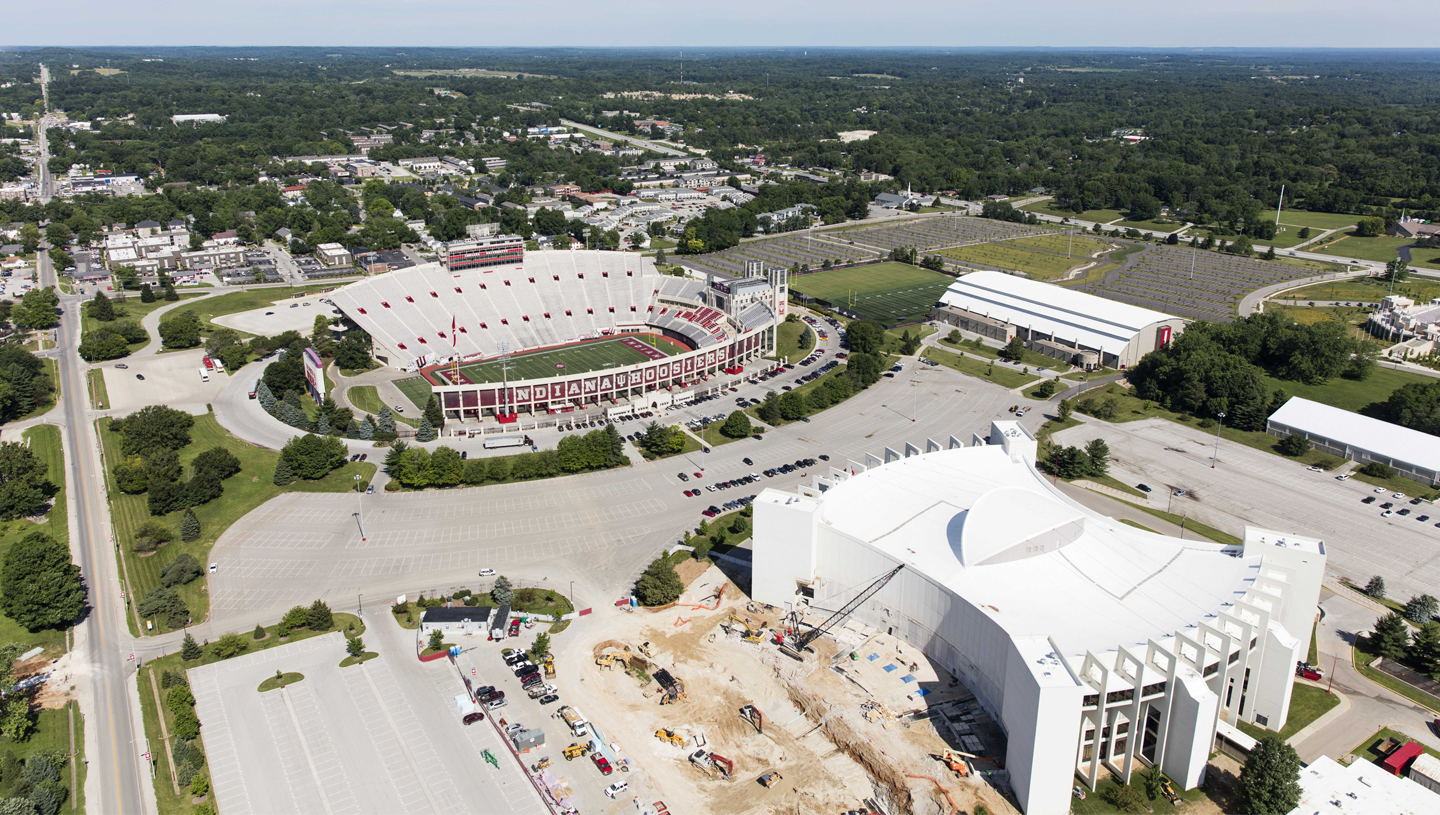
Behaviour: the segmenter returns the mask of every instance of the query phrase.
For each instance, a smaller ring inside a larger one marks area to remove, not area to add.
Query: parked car
[[[626,791],[628,788],[628,782],[622,780],[609,785],[605,790],[605,794],[612,799],[616,797],[620,793]]]
[[[484,568],[479,571],[479,576],[494,576],[497,572],[492,568]]]
[[[1137,487],[1141,492],[1148,493],[1152,492],[1152,488],[1147,485],[1142,483],[1137,485]]]
[[[614,771],[607,758],[606,758],[598,752],[593,752],[590,754],[593,762],[603,776],[609,776]]]
[[[558,695],[552,693],[544,696],[539,699],[539,703],[542,705],[548,705],[557,702],[559,699]]]

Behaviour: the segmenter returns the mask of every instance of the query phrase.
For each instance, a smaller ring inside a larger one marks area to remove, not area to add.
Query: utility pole
[[[1220,433],[1223,426],[1223,421],[1226,415],[1225,411],[1217,414],[1220,423],[1217,426],[1217,433],[1214,453],[1212,456],[1212,469],[1215,468],[1218,457],[1218,445],[1220,438]]]
[[[1276,222],[1277,233],[1278,231],[1280,214],[1283,206],[1283,198],[1285,186],[1283,183],[1280,193],[1280,198],[1277,204]]]
[[[366,535],[363,524],[363,491],[360,489],[361,475],[357,473],[354,478],[356,484],[358,513],[357,511],[357,516],[362,537],[362,542],[366,540]]]

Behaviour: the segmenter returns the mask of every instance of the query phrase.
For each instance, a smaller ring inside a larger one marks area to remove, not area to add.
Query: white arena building
[[[1094,788],[1103,766],[1127,782],[1135,771],[1156,765],[1187,790],[1201,783],[1219,722],[1246,721],[1278,731],[1286,721],[1296,661],[1305,657],[1326,561],[1323,542],[1247,527],[1243,547],[1168,537],[1122,524],[1070,500],[1033,467],[1037,441],[1016,422],[994,422],[989,440],[926,446],[837,466],[794,494],[768,489],[755,500],[753,599],[791,609],[837,610],[897,565],[905,568],[854,613],[860,621],[903,639],[964,684],[1005,732],[1006,746],[996,750],[1026,813],[1066,813],[1075,782]]]
[[[1103,367],[1121,369],[1133,366],[1146,354],[1167,344],[1183,330],[1185,320],[1168,314],[1092,295],[1081,291],[998,272],[980,271],[967,274],[953,282],[931,311],[931,319],[1004,342],[1019,335],[1030,350],[1088,369]]]

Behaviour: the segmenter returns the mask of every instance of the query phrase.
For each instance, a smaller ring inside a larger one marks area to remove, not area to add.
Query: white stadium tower
[[[755,501],[753,599],[818,617],[862,597],[878,576],[904,568],[854,612],[861,621],[906,641],[966,686],[1005,734],[1004,746],[992,744],[1026,813],[1067,813],[1073,784],[1095,787],[1103,766],[1125,782],[1144,767],[1157,766],[1187,790],[1200,784],[1217,737],[1239,721],[1279,730],[1286,722],[1296,662],[1306,655],[1326,560],[1324,542],[1248,527],[1242,546],[1174,538],[1125,525],[1070,500],[1035,469],[1036,440],[1016,422],[994,422],[989,439],[916,448],[837,466],[794,494],[766,489]]]
[[[627,403],[661,393],[665,402],[721,373],[735,373],[745,363],[774,351],[776,325],[786,315],[788,290],[786,269],[755,264],[746,278],[717,282],[659,274],[651,259],[627,252],[577,251],[526,252],[518,263],[458,270],[434,263],[372,277],[342,288],[330,295],[336,307],[373,337],[375,358],[395,368],[426,373],[449,418],[466,419],[566,410],[586,405]],[[649,361],[566,375],[488,383],[473,381],[449,368],[608,339],[626,339],[641,348],[640,337],[661,337],[686,350],[670,356],[655,351]]]

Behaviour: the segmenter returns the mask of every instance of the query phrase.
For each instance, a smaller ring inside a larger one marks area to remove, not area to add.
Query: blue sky
[[[549,0],[542,2],[460,2],[456,0],[246,0],[237,3],[200,0],[135,0],[129,3],[95,0],[57,0],[47,3],[12,3],[5,13],[4,45],[91,45],[624,46],[830,45],[835,46],[1100,46],[1176,48],[1215,47],[1432,47],[1435,39],[1426,26],[1398,22],[1416,19],[1422,4],[1380,0],[1358,4],[1350,0],[1213,0],[1206,2],[1129,2],[913,0],[897,4],[848,0],[731,0],[724,2]]]

